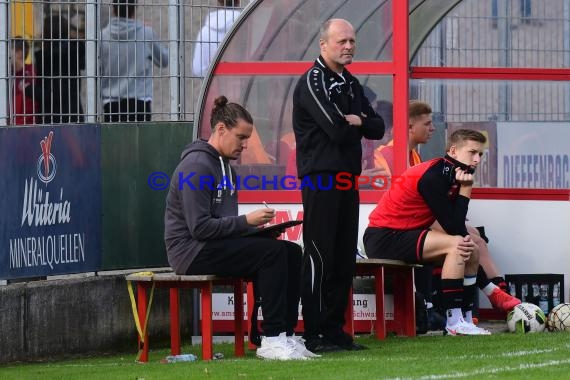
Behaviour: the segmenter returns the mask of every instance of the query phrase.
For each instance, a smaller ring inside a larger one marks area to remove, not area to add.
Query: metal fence
[[[134,17],[144,31],[133,37],[109,37],[109,21],[113,15],[114,0],[20,0],[0,2],[0,92],[6,94],[7,102],[0,102],[0,125],[71,122],[77,121],[96,122],[123,120],[122,116],[141,114],[144,121],[148,99],[153,101],[150,116],[153,121],[193,121],[204,73],[192,69],[193,61],[214,51],[221,36],[218,32],[200,30],[211,16],[220,24],[230,24],[235,14],[252,0],[138,0]],[[570,66],[570,0],[464,0],[435,28],[414,58],[412,65],[418,66],[566,68]],[[450,81],[412,81],[412,95],[430,102],[446,121],[531,120],[568,120],[570,112],[570,92],[566,82]],[[141,102],[111,107],[118,88],[128,94],[136,94]],[[154,47],[162,49],[164,57],[155,59],[155,65],[146,59],[142,65],[137,58],[145,48],[153,51]],[[22,44],[27,65],[19,65],[16,48]],[[126,59],[118,60],[116,52],[123,52]],[[27,45],[16,37],[24,36]],[[224,7],[229,2],[233,8]]]
[[[531,68],[570,68],[570,0],[465,0],[444,18],[425,41],[413,60],[413,66]],[[570,88],[566,82],[546,81],[493,81],[423,80],[412,82],[412,94],[433,104],[435,109],[443,115],[445,121],[458,122],[498,120],[527,121],[565,121],[570,119]]]
[[[224,34],[211,23],[229,27],[236,16],[251,0],[137,0],[133,14],[125,3],[134,2],[125,0],[64,0],[56,1],[23,0],[0,3],[0,44],[0,91],[6,95],[7,102],[0,104],[0,125],[82,122],[130,121],[142,120],[165,121],[193,121],[196,102],[205,72],[192,70],[193,58],[207,54],[212,55]]]

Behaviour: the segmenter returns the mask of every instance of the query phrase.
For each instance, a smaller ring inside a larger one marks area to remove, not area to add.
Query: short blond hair
[[[465,142],[470,141],[475,141],[484,144],[487,142],[487,138],[480,132],[475,130],[469,129],[458,129],[451,134],[448,140],[446,151],[450,150],[451,146],[458,146],[456,147],[462,146]]]
[[[432,113],[432,109],[430,105],[428,103],[418,100],[411,100],[409,103],[409,110],[408,114],[409,116],[409,120],[411,120],[423,115]]]

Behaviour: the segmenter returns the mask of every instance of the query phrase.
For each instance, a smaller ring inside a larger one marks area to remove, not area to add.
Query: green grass
[[[238,359],[233,357],[233,344],[216,344],[215,351],[224,353],[225,359],[208,362],[201,361],[182,363],[161,364],[159,360],[168,355],[168,350],[151,351],[149,364],[134,363],[135,354],[45,363],[21,364],[0,367],[0,379],[156,379],[367,379],[403,378],[410,379],[450,379],[461,378],[472,379],[489,378],[512,379],[533,378],[568,379],[570,371],[570,332],[525,334],[524,335],[510,334],[470,337],[426,336],[415,338],[391,337],[382,342],[368,336],[358,338],[358,342],[368,346],[368,351],[332,353],[315,360],[299,362],[274,362],[258,360],[253,351],[247,352],[247,357]],[[200,346],[184,347],[184,352],[200,353]]]

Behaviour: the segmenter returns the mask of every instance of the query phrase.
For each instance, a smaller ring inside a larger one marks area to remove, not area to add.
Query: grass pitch
[[[223,353],[225,358],[209,362],[203,361],[163,364],[159,361],[169,354],[167,349],[151,351],[149,364],[134,363],[136,352],[126,355],[92,358],[67,361],[0,366],[0,379],[155,379],[351,379],[454,379],[458,378],[473,379],[489,378],[512,379],[539,378],[568,378],[570,371],[570,332],[545,333],[523,334],[504,333],[475,337],[425,336],[414,338],[390,337],[382,342],[368,336],[356,338],[359,343],[369,346],[367,351],[331,353],[310,361],[276,362],[257,359],[254,351],[248,351],[246,358],[233,358],[233,344],[215,344],[214,351]],[[182,352],[200,355],[200,346],[185,346]]]

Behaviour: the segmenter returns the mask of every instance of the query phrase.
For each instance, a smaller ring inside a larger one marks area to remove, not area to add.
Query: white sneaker
[[[294,346],[294,349],[303,356],[307,358],[317,358],[322,356],[317,354],[316,354],[310,351],[306,348],[304,343],[305,341],[302,337],[293,335],[294,336],[287,337],[287,340],[291,342]]]
[[[471,323],[466,322],[463,318],[460,318],[457,324],[453,325],[447,324],[445,329],[449,335],[490,335],[491,333],[484,329],[478,327]]]
[[[491,333],[490,331],[478,326],[471,322],[472,323],[466,322],[472,326],[472,328],[477,330],[481,333],[477,335],[491,335]]]
[[[295,349],[296,344],[286,336],[285,331],[278,336],[274,337],[263,337],[262,339],[261,346],[257,349],[256,354],[260,358],[272,360],[305,360],[309,359]]]

